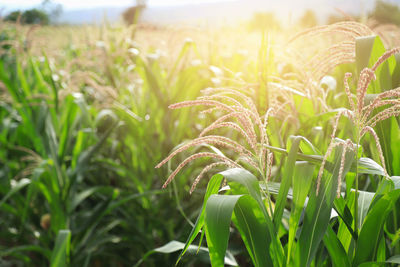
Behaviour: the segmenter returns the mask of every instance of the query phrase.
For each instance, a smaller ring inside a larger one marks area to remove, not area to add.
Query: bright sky
[[[65,10],[72,9],[91,8],[95,7],[108,6],[114,6],[114,7],[131,5],[136,2],[133,0],[54,0],[51,2],[62,4]],[[24,8],[28,8],[39,5],[43,1],[39,0],[0,0],[0,8],[4,8],[4,7],[8,10],[13,9]],[[165,6],[196,3],[205,2],[212,2],[225,1],[223,0],[148,0],[148,6]]]

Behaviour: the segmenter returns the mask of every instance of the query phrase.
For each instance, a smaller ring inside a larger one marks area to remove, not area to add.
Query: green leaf
[[[340,267],[344,267],[348,266],[350,267],[351,265],[347,254],[341,243],[332,229],[329,225],[326,230],[326,232],[323,238],[323,241],[327,249],[333,264],[333,266]]]
[[[245,188],[247,193],[254,198],[263,214],[271,241],[272,250],[274,255],[273,258],[276,262],[277,265],[282,265],[283,263],[284,252],[278,236],[273,223],[267,211],[264,201],[262,200],[259,183],[255,176],[249,172],[243,169],[237,168],[233,168],[220,173],[222,175],[226,178],[229,184],[233,182],[241,184]]]
[[[52,252],[47,249],[43,248],[42,246],[34,245],[27,245],[23,246],[18,246],[6,249],[2,249],[0,252],[0,257],[4,257],[12,255],[16,255],[20,253],[18,252],[26,252],[24,251],[32,252],[36,252],[40,253],[47,258],[50,258],[51,253]]]
[[[319,245],[326,231],[326,229],[330,219],[333,202],[336,196],[337,184],[337,179],[340,167],[342,147],[337,147],[334,159],[334,167],[332,175],[328,175],[324,174],[321,181],[321,185],[318,195],[315,190],[312,192],[305,211],[303,225],[298,242],[295,259],[295,263],[301,266],[309,266],[317,251]],[[344,178],[350,167],[354,158],[354,151],[346,150],[345,163],[343,171],[343,176]]]
[[[344,224],[348,231],[348,232],[345,231],[345,229],[341,229],[343,226],[341,222],[338,232],[338,236],[342,243],[347,241],[348,242],[351,238],[352,236],[356,241],[358,239],[358,235],[354,231],[352,227],[353,217],[351,210],[352,205],[350,204],[354,202],[354,194],[351,194],[346,201],[343,197],[337,198],[334,201],[334,208],[340,218]],[[351,236],[347,236],[349,235],[347,233],[351,234]],[[346,241],[342,240],[346,238]]]
[[[400,264],[400,255],[395,255],[386,260],[387,263],[393,263]]]
[[[168,254],[176,252],[185,248],[185,243],[174,240],[160,247],[147,252],[134,266],[134,267],[138,267],[151,255],[155,253],[161,253]],[[186,250],[189,254],[198,255],[199,258],[204,259],[202,258],[207,258],[209,263],[209,251],[207,248],[203,247],[199,247],[196,245],[189,245]],[[225,265],[235,266],[239,266],[232,254],[228,251],[224,260]]]
[[[367,67],[370,60],[372,50],[376,37],[377,36],[367,36],[365,37],[360,37],[356,38],[356,64],[358,76],[359,76],[360,72],[366,67]]]
[[[400,189],[400,176],[391,176],[389,179],[393,182],[394,186],[394,189]]]
[[[384,47],[383,43],[379,37],[379,36],[374,35],[372,36],[368,36],[360,37],[356,38],[356,64],[358,76],[363,69],[367,67],[372,67],[381,55],[386,52],[386,48]],[[391,89],[391,87],[387,88],[384,88],[384,90]],[[378,79],[381,74],[379,71]],[[391,79],[389,76],[389,82]]]
[[[392,73],[392,87],[395,88],[400,86],[400,54],[396,54],[394,55],[395,61],[395,66]]]
[[[243,195],[211,195],[207,202],[205,212],[205,231],[207,243],[209,250],[211,262],[212,266],[223,266],[227,247],[229,238],[229,229],[233,211],[237,202]]]
[[[89,197],[93,194],[99,192],[108,193],[113,190],[111,187],[103,186],[95,186],[86,189],[78,194],[75,194],[73,198],[71,200],[70,206],[68,210],[68,212],[71,212],[75,210],[77,206],[81,204],[85,199]]]
[[[367,262],[363,263],[357,266],[360,267],[376,267],[385,266],[385,263],[379,262]]]
[[[292,256],[292,249],[299,223],[300,218],[304,207],[304,204],[312,184],[315,166],[307,162],[296,162],[294,169],[293,182],[293,200],[292,202],[289,223],[288,251],[287,258],[287,265],[290,261]]]
[[[169,103],[167,96],[162,92],[164,91],[162,86],[158,80],[149,63],[140,58],[138,58],[137,63],[139,64],[143,67],[144,71],[140,71],[139,74],[141,74],[142,78],[148,83],[148,88],[152,94],[156,97],[158,103],[161,103],[160,107],[164,109],[165,108],[167,108],[167,103]]]
[[[365,262],[373,260],[376,258],[378,246],[386,219],[390,212],[394,207],[397,200],[400,196],[400,189],[398,189],[385,194],[371,207],[371,208],[366,217],[363,225],[360,232],[359,237],[356,248],[355,256],[353,261],[353,265],[358,265]]]
[[[77,177],[79,181],[81,175],[83,175],[83,173],[88,167],[90,161],[94,156],[106,142],[107,139],[111,134],[119,122],[117,121],[113,123],[109,126],[109,127],[101,137],[97,143],[83,151],[79,156],[76,167],[74,170],[74,177]]]
[[[0,207],[14,194],[22,189],[31,183],[32,182],[28,179],[21,179],[21,180],[17,182],[15,186],[12,186],[11,190],[1,199],[0,203]]]
[[[282,180],[281,184],[277,198],[274,212],[274,216],[273,221],[274,219],[275,228],[278,229],[280,223],[281,224],[283,212],[286,204],[287,195],[292,182],[292,179],[295,167],[296,160],[300,142],[303,138],[299,136],[294,137],[289,138],[292,142],[291,146],[288,144],[288,156],[284,167]]]
[[[362,267],[374,267],[387,266],[387,263],[398,264],[400,264],[400,255],[396,255],[391,257],[384,262],[365,262],[357,266]]]
[[[177,260],[176,264],[178,264],[188,248],[194,240],[200,231],[204,224],[205,212],[206,205],[208,200],[210,196],[218,192],[219,189],[221,185],[222,179],[224,178],[222,174],[217,174],[213,176],[208,184],[206,193],[204,197],[203,205],[201,211],[193,228],[190,234],[182,251]]]
[[[244,196],[240,198],[235,207],[233,217],[233,221],[238,229],[248,251],[252,259],[254,266],[274,266],[269,252],[270,239],[264,217],[255,200],[249,196]]]
[[[70,230],[60,230],[57,235],[54,248],[51,256],[50,265],[52,267],[61,267],[65,266],[65,267],[69,266],[70,244],[71,237],[71,233]]]
[[[361,229],[363,223],[373,199],[375,194],[370,192],[362,191],[358,191],[359,195],[358,196],[358,229]],[[355,190],[350,193],[355,194]]]
[[[373,160],[368,158],[359,158],[358,165],[358,174],[368,174],[385,176],[384,169],[377,163]],[[319,155],[308,155],[301,153],[297,153],[297,159],[307,161],[314,164],[321,164],[323,160],[323,156]],[[272,151],[277,152],[283,154],[287,156],[288,152],[284,149],[271,146],[263,145]],[[334,167],[329,161],[326,165],[325,169],[332,173]],[[355,173],[356,165],[354,161],[349,171]]]

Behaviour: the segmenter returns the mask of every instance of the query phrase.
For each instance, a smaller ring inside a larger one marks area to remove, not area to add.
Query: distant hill
[[[334,8],[338,8],[344,12],[351,14],[359,14],[363,11],[367,11],[373,8],[374,0],[359,0],[355,1],[341,0],[307,0],[303,1],[289,0],[270,1],[262,0],[233,0],[226,2],[221,2],[179,5],[173,6],[150,6],[145,9],[142,18],[145,22],[164,24],[171,24],[184,22],[191,23],[195,23],[206,20],[212,23],[221,23],[248,19],[256,12],[260,12],[273,11],[282,20],[286,21],[297,18],[307,9],[313,9],[321,20],[329,14],[336,12]],[[78,24],[91,23],[100,23],[105,17],[112,22],[117,21],[126,7],[109,7],[90,9],[64,11],[58,21],[62,23]]]

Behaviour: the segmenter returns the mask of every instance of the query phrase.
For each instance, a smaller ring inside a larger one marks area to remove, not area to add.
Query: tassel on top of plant
[[[328,157],[335,146],[339,145],[338,143],[334,143],[334,140],[340,117],[345,116],[351,120],[357,128],[359,132],[359,136],[356,142],[359,143],[361,139],[366,133],[370,133],[376,143],[376,147],[378,151],[380,160],[387,178],[388,176],[385,165],[383,153],[378,136],[373,128],[377,123],[391,117],[400,115],[400,88],[392,89],[378,94],[370,104],[365,105],[364,102],[368,87],[372,80],[376,78],[375,75],[377,68],[391,56],[400,52],[400,48],[394,48],[384,53],[371,68],[365,68],[361,71],[357,87],[355,101],[349,87],[348,80],[351,76],[351,73],[346,73],[344,79],[344,84],[345,90],[350,106],[350,110],[346,109],[338,113],[336,117],[330,143],[327,151],[323,159],[318,176],[317,183],[317,192],[319,191],[322,174]],[[343,154],[345,154],[346,149],[350,148],[355,149],[350,140],[348,140],[343,144]],[[338,183],[338,197],[340,193],[340,187],[342,172],[339,172]],[[376,115],[371,117],[371,114],[379,107],[385,107],[385,109],[381,111],[377,111]]]
[[[213,122],[200,133],[199,137],[183,145],[174,151],[155,167],[160,168],[178,154],[187,150],[192,147],[207,144],[222,148],[227,148],[237,153],[238,157],[234,160],[223,155],[212,152],[201,152],[190,156],[183,160],[167,179],[163,186],[164,189],[174,178],[181,169],[193,160],[203,157],[210,157],[218,161],[205,166],[193,183],[191,190],[192,193],[205,173],[218,166],[237,167],[242,167],[241,164],[246,163],[252,168],[261,174],[264,179],[268,179],[271,175],[272,162],[273,156],[265,146],[270,144],[266,131],[266,127],[268,123],[268,118],[274,110],[268,109],[263,120],[259,114],[251,98],[238,89],[226,88],[208,88],[202,91],[204,95],[194,100],[177,103],[169,106],[172,109],[202,105],[212,107],[205,112],[221,111],[225,114]],[[209,133],[221,128],[228,128],[238,133],[245,140],[247,144],[241,144],[226,137],[215,135],[210,135]]]

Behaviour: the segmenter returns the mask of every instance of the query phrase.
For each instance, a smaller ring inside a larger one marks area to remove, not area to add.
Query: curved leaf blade
[[[71,239],[71,234],[70,230],[60,230],[57,235],[57,236],[54,249],[51,256],[50,266],[53,267],[65,267],[69,266],[70,243]]]
[[[229,228],[232,216],[233,211],[237,202],[243,195],[211,195],[208,200],[206,205],[205,214],[205,231],[207,243],[209,249],[210,259],[213,266],[223,266],[229,238]]]
[[[201,211],[193,228],[190,234],[182,251],[177,260],[176,264],[178,264],[181,259],[202,228],[204,224],[205,212],[206,205],[209,198],[212,194],[216,194],[218,191],[220,187],[223,177],[223,175],[219,174],[217,174],[213,176],[208,184],[203,204]]]

